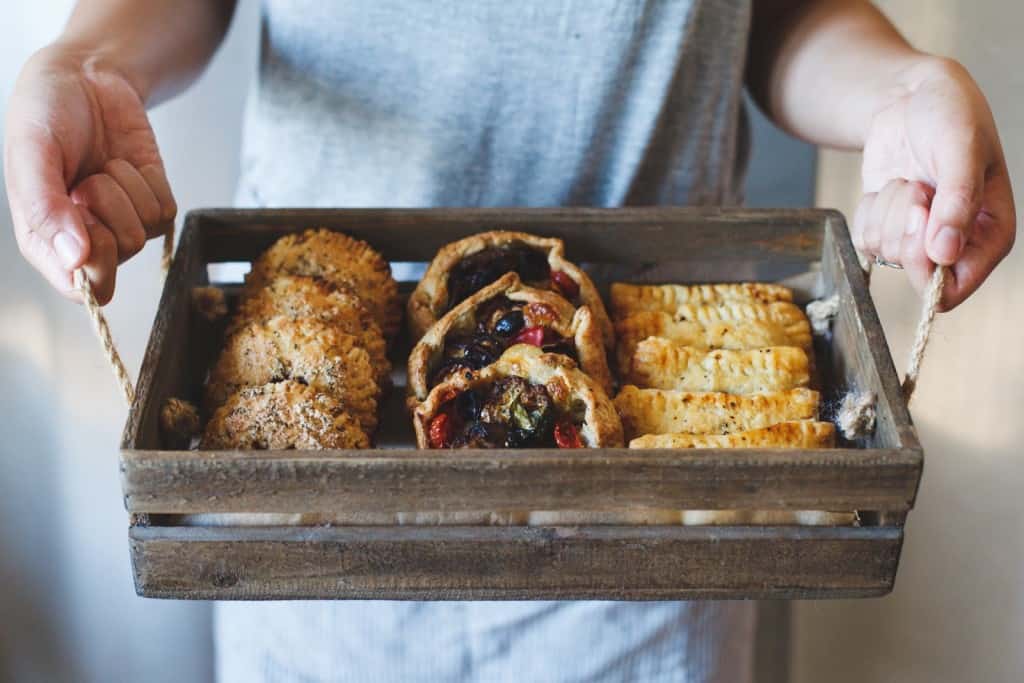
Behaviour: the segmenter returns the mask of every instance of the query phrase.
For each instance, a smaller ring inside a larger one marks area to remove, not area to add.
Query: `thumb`
[[[944,158],[937,159],[939,170],[935,195],[931,207],[926,234],[925,249],[930,260],[939,265],[952,265],[959,259],[981,208],[986,164],[978,145],[968,141],[959,145],[951,141],[945,147]]]
[[[71,288],[71,271],[87,262],[90,251],[90,240],[81,215],[69,196],[63,170],[63,156],[59,144],[48,131],[34,129],[29,131],[15,132],[8,136],[5,153],[5,174],[15,232],[20,249],[27,259],[57,288],[66,292]]]

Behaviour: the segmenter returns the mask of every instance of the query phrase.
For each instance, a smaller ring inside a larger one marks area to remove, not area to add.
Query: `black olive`
[[[482,406],[482,398],[474,391],[470,390],[464,392],[457,397],[456,402],[456,408],[460,417],[467,422],[474,422],[479,419]]]
[[[507,433],[504,444],[505,448],[525,448],[530,446],[533,439],[531,433],[518,428],[512,428]]]
[[[499,319],[494,328],[494,332],[500,336],[509,337],[513,336],[519,332],[524,326],[524,317],[521,310],[512,310]]]

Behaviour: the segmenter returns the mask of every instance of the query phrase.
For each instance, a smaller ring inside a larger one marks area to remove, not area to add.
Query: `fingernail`
[[[926,217],[923,211],[917,210],[912,210],[910,218],[906,225],[905,232],[906,236],[912,236],[921,230],[924,226],[926,221]]]
[[[65,267],[69,269],[76,267],[79,263],[82,251],[82,246],[76,237],[66,232],[58,232],[53,239],[53,247],[55,251]]]
[[[952,262],[957,259],[964,245],[965,237],[962,231],[949,226],[942,226],[935,236],[932,242],[933,247],[945,261]]]

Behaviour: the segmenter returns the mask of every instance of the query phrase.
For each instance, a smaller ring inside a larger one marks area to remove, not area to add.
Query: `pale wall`
[[[793,669],[797,683],[887,681],[906,683],[1020,681],[1024,675],[1024,535],[1021,531],[1024,494],[1021,437],[1024,420],[1024,247],[1019,239],[1016,250],[972,300],[938,320],[912,410],[926,453],[925,473],[916,508],[910,516],[895,593],[881,601],[801,603],[796,609]],[[1000,129],[1019,203],[1024,199],[1024,49],[1021,44],[1024,3],[989,0],[889,0],[880,4],[913,42],[923,48],[958,58],[971,70],[990,99]],[[918,313],[918,302],[899,273],[877,268],[872,289],[898,367],[902,370]],[[851,216],[859,190],[859,168],[856,156],[824,152],[819,159],[818,204],[838,207]]]

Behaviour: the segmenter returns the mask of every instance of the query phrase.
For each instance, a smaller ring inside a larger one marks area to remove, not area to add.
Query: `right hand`
[[[72,283],[72,271],[83,266],[100,304],[106,304],[113,296],[117,266],[141,250],[147,239],[162,235],[173,222],[177,209],[140,92],[125,76],[101,57],[57,43],[36,53],[24,66],[9,102],[4,150],[6,184],[17,242],[23,255],[60,292],[76,301],[80,298]]]

